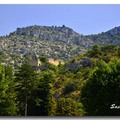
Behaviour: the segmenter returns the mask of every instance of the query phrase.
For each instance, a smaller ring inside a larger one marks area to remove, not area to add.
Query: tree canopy
[[[120,60],[116,60],[112,62],[111,62],[108,64],[103,61],[100,62],[98,66],[98,67],[95,68],[86,82],[82,90],[81,96],[81,100],[85,108],[86,114],[86,115],[99,116],[109,116],[120,115],[120,109],[110,109],[110,108],[112,104],[119,105],[119,103],[120,95],[119,97],[120,91]]]

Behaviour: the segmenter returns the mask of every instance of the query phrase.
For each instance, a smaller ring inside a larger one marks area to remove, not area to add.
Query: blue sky
[[[107,5],[103,4],[92,4],[94,5],[88,4],[89,5],[85,4],[71,4],[67,5],[63,4],[60,5],[60,4],[53,5],[49,4],[41,5],[43,4],[35,5],[36,4],[28,5],[22,5],[18,4],[10,5],[4,5],[0,4],[0,36],[8,34],[11,32],[15,31],[17,27],[23,27],[33,25],[38,25],[51,26],[53,25],[60,26],[64,25],[71,28],[77,32],[81,34],[87,35],[88,34],[96,34],[101,32],[106,31],[110,29],[115,27],[120,26],[120,4]]]

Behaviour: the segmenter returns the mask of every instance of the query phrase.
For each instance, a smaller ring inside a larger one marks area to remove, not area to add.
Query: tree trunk
[[[27,93],[26,91],[25,100],[25,116],[27,116]]]

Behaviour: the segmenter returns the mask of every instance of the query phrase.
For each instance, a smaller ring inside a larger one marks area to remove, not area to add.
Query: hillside
[[[86,48],[90,48],[95,43],[97,43],[101,45],[109,44],[113,43],[111,44],[119,44],[120,46],[120,41],[119,43],[120,37],[120,27],[116,27],[112,29],[105,32],[104,32],[97,34],[88,35],[86,36],[76,32],[72,29],[68,27],[67,28],[64,24],[62,27],[52,26],[40,26],[34,25],[36,26],[31,26],[20,28],[16,28],[18,29],[14,32],[10,34],[14,34],[19,35],[29,35],[29,36],[43,40],[54,41],[58,41],[62,42],[61,41],[66,43],[70,43],[82,46]]]
[[[119,45],[120,45],[120,27],[116,27],[112,29],[105,32],[103,32],[98,34],[85,36],[86,40],[88,37],[90,39],[94,42],[100,45],[114,44]]]
[[[86,52],[85,54],[75,57],[72,59],[68,61],[62,66],[59,69],[59,77],[61,77],[57,79],[60,79],[56,82],[60,82],[59,83],[58,87],[59,86],[56,91],[58,90],[57,94],[61,93],[60,97],[63,94],[68,97],[69,96],[77,98],[75,99],[79,98],[79,92],[78,92],[81,88],[81,87],[84,82],[88,78],[90,73],[92,73],[92,69],[93,70],[100,65],[101,61],[103,61],[107,64],[108,64],[113,61],[118,60],[120,57],[120,47],[116,45],[109,45],[102,47],[95,45],[94,44],[93,49],[92,49]],[[63,88],[65,87],[69,87],[71,88]],[[74,88],[72,90],[72,87],[76,87]],[[64,90],[66,90],[65,92],[64,94]],[[70,87],[70,85],[71,85],[73,86]],[[62,82],[61,80],[62,78]]]
[[[0,59],[4,64],[8,64],[15,67],[16,66],[20,66],[26,58],[26,57],[29,58],[30,56],[34,56],[34,53],[38,58],[41,56],[45,56],[49,58],[65,60],[69,60],[74,57],[84,53],[88,50],[92,48],[93,45],[97,43],[98,44],[102,46],[109,44],[113,44],[120,45],[120,27],[116,27],[108,31],[93,35],[89,35],[85,36],[76,32],[72,29],[64,25],[60,27],[58,26],[43,26],[33,25],[35,26],[30,26],[21,28],[17,28],[16,31],[10,33],[9,35],[5,36],[1,36],[0,39],[1,44],[0,45]]]
[[[21,28],[17,28],[17,30],[11,34],[22,35],[28,35],[32,37],[37,38],[41,40],[56,41],[60,41],[61,43],[61,41],[66,43],[70,43],[86,47],[90,47],[93,42],[90,40],[86,40],[88,39],[84,40],[82,39],[82,35],[80,35],[80,34],[76,32],[72,29],[68,27],[67,27],[64,25],[60,27],[58,26],[59,27],[55,26],[40,26],[34,25],[36,26],[30,26]]]
[[[111,105],[115,98],[116,96],[116,101],[118,100],[117,97],[118,92],[114,92],[117,90],[115,88],[119,86],[119,71],[120,67],[116,67],[117,65],[120,66],[120,61],[119,62],[120,54],[120,47],[116,45],[108,45],[103,47],[97,46],[99,45],[94,45],[93,48],[84,54],[76,57],[67,62],[63,67],[59,69],[59,73],[56,85],[56,89],[55,93],[57,97],[58,101],[61,97],[74,99],[76,102],[81,101],[83,104],[85,108],[84,110],[88,112],[88,111],[90,112],[85,114],[85,115],[100,116],[104,116],[111,115],[109,116],[116,115],[120,115],[120,114],[119,110],[113,111],[109,109]],[[93,108],[94,105],[99,112],[96,112]],[[111,72],[109,67],[107,66],[110,65],[111,67]],[[107,111],[104,111],[103,113],[103,109]],[[94,75],[94,79],[92,78]],[[102,106],[101,102],[103,102]],[[115,74],[112,73],[116,72],[115,73]],[[118,80],[118,82],[115,81]],[[112,95],[114,94],[115,96]]]

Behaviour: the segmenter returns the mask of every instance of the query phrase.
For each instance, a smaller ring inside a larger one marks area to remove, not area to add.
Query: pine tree
[[[16,99],[16,94],[14,90],[15,86],[15,84],[13,80],[13,74],[12,69],[8,66],[4,67],[0,62],[0,116],[12,116],[17,114],[17,110],[15,101]]]
[[[19,114],[23,116],[24,114],[24,116],[33,115],[34,109],[34,92],[36,88],[37,84],[37,75],[36,70],[29,65],[30,64],[26,62],[21,66],[16,74],[16,79],[15,77],[17,84],[17,88],[16,86],[17,93],[17,97],[19,110]]]
[[[38,106],[36,108],[36,115],[39,116],[51,116],[55,114],[55,101],[53,95],[54,94],[53,89],[53,85],[54,73],[51,71],[45,71],[41,73],[40,76],[40,82],[38,87],[37,96]]]

